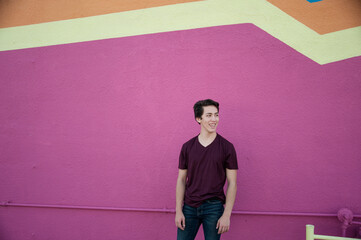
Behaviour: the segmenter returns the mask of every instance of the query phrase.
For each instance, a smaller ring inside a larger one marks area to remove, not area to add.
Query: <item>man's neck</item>
[[[212,143],[215,139],[217,135],[217,133],[216,132],[212,133],[208,133],[208,131],[206,134],[201,132],[198,137],[198,140],[201,145],[205,147],[206,147]]]
[[[205,131],[201,131],[199,135],[199,137],[203,140],[212,140],[216,138],[217,134],[216,132],[210,133]]]

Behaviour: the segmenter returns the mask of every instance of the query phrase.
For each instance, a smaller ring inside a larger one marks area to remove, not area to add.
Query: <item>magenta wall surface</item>
[[[178,158],[181,144],[198,133],[199,127],[193,119],[192,107],[195,101],[206,98],[212,98],[221,102],[219,133],[234,143],[239,159],[238,190],[234,211],[334,214],[342,207],[348,207],[357,215],[361,214],[360,184],[361,180],[361,58],[357,57],[324,65],[317,64],[251,24],[234,25],[164,33],[4,52],[0,52],[0,183],[0,202],[31,204],[173,210],[175,205],[175,186]],[[173,213],[151,212],[113,211],[16,207],[0,207],[0,239],[174,239],[176,231]],[[320,233],[340,235],[336,217],[267,216],[261,215],[233,214],[230,233],[224,234],[223,239],[304,239],[304,225],[308,223],[318,224]]]

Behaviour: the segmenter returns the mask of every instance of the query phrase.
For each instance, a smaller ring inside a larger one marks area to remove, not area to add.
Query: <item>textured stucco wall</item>
[[[179,149],[183,142],[197,133],[198,126],[193,119],[192,104],[199,99],[210,97],[221,101],[221,118],[219,132],[233,142],[239,155],[238,194],[234,210],[294,212],[336,213],[339,208],[348,206],[356,213],[360,212],[360,195],[355,193],[361,180],[359,158],[361,151],[360,145],[361,91],[359,58],[320,66],[296,52],[251,24],[236,25],[166,33],[7,52],[0,54],[2,84],[1,97],[2,154],[1,165],[1,201],[11,201],[15,203],[55,204],[65,205],[173,209],[175,200],[174,194]],[[30,233],[34,228],[35,233],[57,239],[79,239],[74,232],[88,239],[116,239],[143,239],[150,235],[157,239],[169,239],[175,232],[172,213],[148,213],[100,212],[83,210],[32,210],[2,209],[3,233],[7,239],[23,238],[30,239]],[[236,236],[249,238],[252,231],[267,230],[263,233],[273,240],[279,230],[285,234],[281,239],[288,239],[290,234],[296,239],[303,239],[304,224],[314,221],[321,226],[322,220],[292,218],[296,223],[297,235],[285,228],[281,230],[271,226],[280,224],[288,217],[233,215],[232,231],[224,235],[224,239],[232,239]],[[44,218],[69,229],[60,235],[49,226],[45,233],[40,230]],[[323,220],[334,233],[338,223],[335,217]],[[25,225],[17,224],[14,216],[18,216]],[[13,223],[9,227],[5,224],[11,216]],[[110,223],[116,232],[106,231]],[[125,224],[131,231],[121,230]],[[39,216],[33,218],[32,212],[38,212]],[[104,221],[95,218],[100,214]],[[95,226],[87,228],[89,222]]]

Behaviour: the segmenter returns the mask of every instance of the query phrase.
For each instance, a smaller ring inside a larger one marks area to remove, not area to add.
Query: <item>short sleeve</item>
[[[179,163],[178,168],[181,169],[188,169],[188,157],[186,152],[186,148],[185,145],[183,145],[179,156]]]
[[[237,157],[235,149],[233,145],[234,144],[229,143],[228,148],[227,146],[226,157],[226,163],[225,165],[227,169],[238,169]]]

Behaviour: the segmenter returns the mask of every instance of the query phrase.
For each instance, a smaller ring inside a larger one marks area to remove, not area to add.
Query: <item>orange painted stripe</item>
[[[324,0],[319,2],[311,3],[305,0],[268,0],[268,1],[299,21],[320,34],[324,34],[337,31],[354,27],[361,26],[361,0]]]
[[[2,1],[0,0],[0,28],[19,26],[54,21],[85,17],[133,10],[149,8],[180,3],[192,2],[201,0],[108,0],[104,1],[98,0],[57,0],[53,1],[45,0],[14,0]]]

